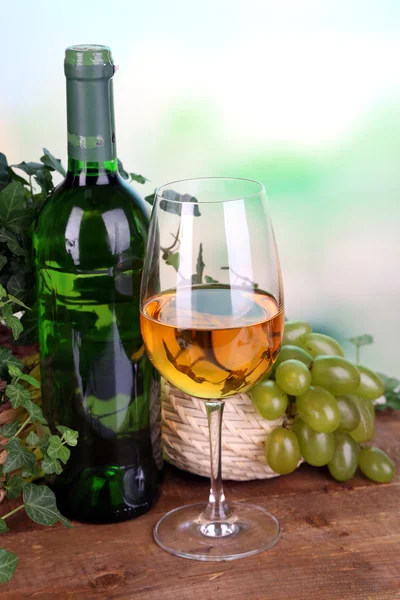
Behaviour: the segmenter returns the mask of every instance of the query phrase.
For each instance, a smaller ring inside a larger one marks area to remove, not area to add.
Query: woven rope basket
[[[247,394],[239,394],[225,400],[222,434],[222,470],[224,479],[241,481],[242,480],[265,479],[277,476],[267,464],[265,456],[265,441],[271,430],[282,424],[282,419],[267,421],[256,412]],[[208,477],[210,473],[210,453],[207,418],[204,402],[187,395],[163,381],[161,387],[163,446],[165,459],[177,467],[192,473]]]

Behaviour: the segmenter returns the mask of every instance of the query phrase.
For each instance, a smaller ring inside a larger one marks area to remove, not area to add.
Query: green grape
[[[348,434],[341,432],[335,432],[335,453],[333,459],[328,464],[328,468],[333,478],[339,481],[346,481],[354,475],[357,469],[357,461],[358,447],[356,443]]]
[[[360,374],[357,368],[351,363],[342,357],[336,356],[317,356],[314,361],[311,369],[313,385],[322,386],[332,393],[337,395],[354,393],[360,385]]]
[[[276,361],[274,364],[273,370],[276,371],[277,367],[283,362],[287,360],[293,359],[298,360],[303,363],[309,368],[313,360],[313,357],[300,347],[292,345],[286,345],[282,347]]]
[[[340,424],[338,428],[339,431],[350,432],[357,428],[360,422],[361,417],[358,408],[357,398],[351,395],[343,395],[335,397],[339,407],[341,417]]]
[[[321,387],[313,386],[303,395],[296,397],[296,407],[301,417],[306,424],[317,432],[330,433],[336,430],[340,423],[340,413],[338,405],[334,396],[328,391]]]
[[[275,381],[267,380],[263,380],[250,390],[250,396],[254,406],[260,415],[267,420],[275,420],[282,416],[285,412],[288,405],[288,397],[280,388]]]
[[[375,411],[371,401],[361,399],[355,396],[351,396],[356,403],[360,416],[360,421],[358,425],[354,430],[350,432],[351,437],[358,443],[363,443],[373,439],[374,434]]]
[[[301,345],[313,358],[322,355],[328,355],[345,357],[343,350],[337,341],[327,335],[316,333],[312,333],[301,339]]]
[[[299,420],[295,423],[294,430],[298,440],[301,455],[307,463],[317,467],[325,465],[333,459],[335,452],[335,441],[333,433],[316,432],[311,428],[302,420]]]
[[[385,483],[392,481],[395,473],[395,465],[388,455],[377,447],[365,447],[359,452],[358,459],[358,464],[363,474],[374,482]]]
[[[306,322],[302,321],[290,321],[285,323],[284,328],[284,334],[283,336],[282,345],[300,345],[301,338],[311,333],[312,330],[310,325]]]
[[[384,385],[382,381],[378,375],[366,367],[361,365],[356,365],[360,373],[360,384],[358,388],[355,393],[361,398],[365,400],[375,400],[384,394]]]
[[[267,461],[271,469],[277,473],[282,474],[286,474],[292,472],[297,466],[298,462],[300,459],[300,451],[298,441],[294,432],[283,428],[284,427],[276,427],[268,436],[266,444],[266,455]]]
[[[275,375],[275,380],[279,386],[285,393],[296,396],[303,394],[309,389],[311,382],[311,373],[305,364],[299,360],[291,359],[280,364],[277,369]]]

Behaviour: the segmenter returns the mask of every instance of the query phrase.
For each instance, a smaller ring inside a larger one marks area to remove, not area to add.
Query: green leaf
[[[355,345],[355,346],[359,347],[367,345],[373,344],[374,340],[372,336],[368,334],[364,334],[356,337],[348,338],[348,341]]]
[[[4,154],[0,152],[0,188],[7,186],[9,182],[8,165],[6,157]]]
[[[66,176],[66,172],[63,166],[62,165],[61,160],[56,158],[45,148],[43,148],[44,156],[42,156],[40,160],[45,165],[54,170],[58,172],[63,176],[65,177]]]
[[[7,362],[10,358],[12,355],[10,350],[9,349],[2,346],[0,346],[0,365]]]
[[[42,163],[30,162],[27,163],[24,161],[18,164],[12,165],[10,165],[14,168],[17,168],[21,170],[27,174],[28,176],[32,176],[36,174],[36,172],[41,170],[43,169],[43,165]]]
[[[12,182],[0,192],[0,225],[5,226],[13,231],[18,233],[24,230],[28,221],[31,222],[31,216],[26,207],[26,200],[24,188],[20,182]]]
[[[0,583],[5,583],[11,580],[11,579],[18,564],[18,557],[16,554],[5,549],[0,549]]]
[[[16,498],[20,496],[23,488],[25,487],[26,483],[22,477],[18,474],[13,474],[7,482],[6,487],[6,492],[7,498],[12,499]]]
[[[0,347],[0,377],[4,379],[7,377],[8,371],[8,365],[12,364],[13,365],[19,368],[23,367],[23,363],[13,355],[12,355],[11,351],[3,347]]]
[[[171,265],[172,266],[178,271],[180,262],[180,255],[178,252],[174,253],[170,252],[165,252],[163,255],[163,259],[164,259],[167,265]]]
[[[45,419],[41,408],[35,404],[32,400],[28,400],[24,405],[25,408],[32,419],[34,421],[38,421],[43,424],[47,425],[47,420]]]
[[[56,459],[52,459],[46,454],[42,462],[41,467],[44,474],[61,474],[62,472],[62,467],[60,462]]]
[[[140,184],[144,184],[146,181],[150,181],[150,180],[141,175],[133,173],[129,173],[130,176],[133,181],[135,181]]]
[[[400,380],[396,378],[390,377],[387,376],[381,373],[377,373],[378,375],[382,380],[384,384],[385,394],[388,393],[392,392],[397,389],[400,385]]]
[[[35,464],[33,469],[29,470],[23,470],[21,474],[23,478],[35,477],[39,477],[41,474],[41,469],[37,466],[39,465]]]
[[[64,426],[58,426],[57,429],[62,435],[62,436],[67,444],[72,447],[72,446],[76,446],[78,442],[78,435],[79,435],[78,431],[76,431]]]
[[[154,204],[156,189],[154,193],[149,195],[144,198],[144,200],[152,206]]]
[[[56,506],[56,497],[50,488],[44,485],[36,485],[31,483],[26,485],[23,491],[23,496],[26,513],[31,519],[37,523],[48,526],[53,525],[62,518]]]
[[[23,330],[23,327],[19,318],[14,316],[10,316],[5,319],[6,324],[12,331],[13,336],[16,341]]]
[[[7,296],[7,292],[4,287],[0,284],[0,299],[8,297]]]
[[[29,186],[29,182],[28,182],[23,178],[16,174],[11,167],[8,167],[8,173],[9,177],[12,181],[16,181],[19,182],[23,185]]]
[[[0,257],[0,271],[1,271],[3,267],[7,264],[7,257],[2,255]]]
[[[26,443],[30,446],[35,446],[35,447],[40,445],[40,437],[33,431],[31,431],[26,438]]]
[[[37,342],[38,336],[38,318],[37,307],[35,306],[31,311],[27,312],[22,316],[21,321],[24,329],[18,340],[18,344],[25,345],[33,344]]]
[[[22,267],[18,273],[14,273],[9,279],[7,283],[7,289],[8,293],[13,295],[16,298],[24,298],[27,292],[27,287],[30,286],[31,280],[30,282],[29,277],[26,268]],[[22,301],[20,299],[19,303]]]
[[[31,310],[26,304],[11,294],[8,294],[9,299],[13,302],[24,308],[28,310]]]
[[[42,452],[43,456],[47,450],[47,449],[49,446],[49,441],[50,435],[46,433],[46,434],[43,435],[40,445],[40,451]]]
[[[13,437],[18,430],[20,426],[19,422],[17,421],[12,421],[1,426],[0,429],[0,436],[2,437],[9,438]]]
[[[1,518],[0,519],[0,533],[3,533],[9,531],[9,528],[8,528],[5,520]]]
[[[15,234],[2,227],[0,229],[0,242],[6,243],[8,248],[13,255],[20,256],[25,256],[25,251],[20,245]]]
[[[47,196],[54,187],[51,173],[48,167],[43,167],[42,170],[36,172],[34,178],[36,182],[41,188],[44,195]]]
[[[73,528],[73,526],[60,512],[59,515],[59,520],[62,525],[66,528]]]
[[[58,459],[65,463],[67,462],[70,456],[70,451],[67,447],[63,445],[60,436],[51,435],[49,439],[49,446],[47,450],[47,455],[52,459]]]
[[[9,374],[13,377],[17,377],[22,380],[25,381],[37,389],[41,388],[40,387],[40,383],[33,377],[27,374],[23,373],[20,369],[15,366],[11,364],[8,364],[8,368]]]
[[[124,170],[122,162],[121,162],[119,158],[117,161],[118,167],[118,171],[121,176],[124,180],[128,180],[129,178],[129,174]]]
[[[163,193],[163,197],[164,199],[160,201],[160,208],[165,211],[174,214],[181,215],[182,209],[182,203],[185,203],[185,215],[192,214],[195,216],[201,216],[197,199],[189,194],[180,194],[171,190],[164,190]],[[193,207],[190,207],[189,203],[195,203]],[[189,207],[191,209],[189,212]]]
[[[212,284],[216,283],[220,283],[218,281],[207,275],[206,274],[205,279],[206,283]]]
[[[4,467],[4,472],[9,473],[23,467],[28,470],[33,469],[35,464],[35,455],[24,446],[22,445],[20,439],[15,438],[8,441],[6,448],[7,452],[7,458]]]
[[[5,390],[5,394],[10,400],[12,407],[16,408],[20,406],[27,407],[28,403],[31,402],[31,395],[28,390],[26,390],[21,384],[15,383],[17,384],[11,384],[7,385]]]

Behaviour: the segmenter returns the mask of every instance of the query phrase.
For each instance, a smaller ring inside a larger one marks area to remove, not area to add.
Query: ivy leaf
[[[356,337],[348,338],[348,341],[358,347],[373,344],[374,340],[372,336],[368,334],[364,334]]]
[[[392,392],[397,389],[400,385],[400,380],[396,378],[389,377],[381,373],[377,373],[382,380],[384,384],[385,395],[387,393],[388,393]]]
[[[52,459],[58,459],[65,463],[67,462],[70,456],[71,452],[67,447],[63,445],[60,437],[52,435],[49,439],[49,446],[47,450],[47,455]]]
[[[57,429],[62,435],[66,443],[70,446],[76,446],[78,442],[78,431],[76,431],[64,426],[58,426]]]
[[[124,180],[128,180],[129,179],[129,175],[125,170],[121,161],[118,158],[117,162],[118,166],[118,171],[121,176]]]
[[[35,446],[35,447],[40,445],[40,437],[33,431],[31,431],[26,438],[26,443],[30,446]]]
[[[1,437],[9,438],[13,437],[18,430],[20,425],[18,421],[13,421],[5,424],[0,427],[0,433]]]
[[[0,257],[0,272],[7,263],[7,257],[2,255]]]
[[[23,470],[21,474],[23,478],[36,477],[40,476],[41,474],[41,470],[37,464],[35,464],[33,469],[29,470]]]
[[[44,474],[61,474],[62,472],[62,467],[60,463],[57,459],[52,459],[46,454],[41,464],[41,467]]]
[[[0,377],[4,379],[7,375],[8,371],[8,365],[12,364],[13,365],[19,368],[23,367],[23,363],[11,353],[11,351],[3,347],[0,347]]]
[[[10,300],[15,303],[24,308],[28,310],[31,310],[26,304],[11,294],[9,292],[8,296]],[[0,258],[1,260],[1,256]]]
[[[49,441],[50,435],[46,433],[46,434],[43,435],[40,445],[40,451],[41,451],[44,456],[46,452],[48,447],[49,447]]]
[[[47,196],[54,186],[53,184],[52,177],[51,173],[48,167],[42,167],[42,169],[36,172],[34,178],[36,182],[40,187],[44,195]]]
[[[0,242],[6,243],[9,250],[13,254],[17,256],[24,256],[25,252],[18,242],[17,238],[14,234],[3,227],[0,227]]]
[[[6,487],[6,494],[7,498],[12,499],[16,498],[20,496],[22,491],[26,484],[25,480],[18,474],[14,474],[7,482]]]
[[[10,400],[11,404],[13,408],[17,408],[20,406],[27,407],[28,403],[31,402],[30,398],[30,394],[21,384],[15,383],[17,384],[11,384],[7,385],[5,390],[5,394]]]
[[[15,438],[8,441],[6,448],[7,454],[7,458],[4,467],[4,472],[9,473],[23,467],[28,470],[33,469],[35,464],[35,455],[24,446],[20,443],[22,442],[18,439]]]
[[[60,520],[62,522],[66,520],[60,515],[56,505],[56,497],[50,488],[45,485],[36,485],[31,483],[26,485],[23,491],[23,497],[26,513],[33,521],[40,524],[49,526],[53,525]]]
[[[0,299],[8,297],[7,296],[7,292],[4,287],[0,284]]]
[[[65,177],[66,176],[66,172],[62,164],[60,159],[55,158],[46,148],[43,148],[44,155],[40,158],[41,162],[48,167],[56,171]]]
[[[19,318],[14,316],[10,316],[5,319],[6,324],[12,331],[13,336],[16,341],[23,330],[23,327]]]
[[[131,173],[129,173],[130,176],[133,181],[135,181],[140,184],[144,184],[146,181],[150,181],[150,180],[139,174]]]
[[[206,283],[211,284],[215,284],[219,283],[218,281],[214,279],[210,276],[206,275],[205,278]]]
[[[0,550],[0,583],[5,583],[9,581],[12,577],[15,570],[18,564],[18,556],[14,553],[2,548]]]
[[[186,208],[185,209],[185,215],[192,213],[194,217],[195,216],[201,216],[197,199],[189,194],[180,194],[172,190],[164,190],[163,193],[163,198],[160,202],[160,208],[165,211],[174,214],[181,216],[182,210],[182,203],[186,203],[185,207],[188,207],[188,203],[195,203],[190,211]]]
[[[27,222],[30,217],[29,212],[26,207],[26,200],[24,188],[20,182],[12,182],[0,192],[0,224],[17,233],[24,231]]]
[[[176,271],[178,271],[180,263],[180,254],[177,252],[174,253],[170,252],[165,252],[163,255],[163,260],[164,258],[166,264],[174,267]]]
[[[23,327],[23,331],[18,340],[18,345],[27,345],[36,343],[38,338],[38,318],[37,307],[35,306],[31,311],[27,312],[22,316],[21,321]]]
[[[24,172],[29,176],[31,176],[35,175],[37,171],[39,171],[43,169],[43,165],[42,163],[30,162],[27,163],[24,161],[18,164],[12,165],[10,165],[14,168],[20,169]]]
[[[9,178],[13,181],[16,181],[22,184],[23,185],[29,186],[29,182],[28,182],[23,178],[16,174],[11,167],[8,167],[8,174]]]
[[[9,374],[13,377],[17,377],[22,380],[27,382],[31,385],[37,389],[40,388],[40,383],[33,377],[29,375],[22,372],[19,368],[14,365],[10,364],[8,364],[8,368]]]
[[[8,532],[9,530],[9,528],[8,528],[5,520],[1,518],[0,519],[0,533]]]
[[[60,512],[59,515],[59,520],[62,525],[66,528],[73,528],[73,526]]]
[[[27,411],[33,421],[38,421],[43,424],[47,425],[47,420],[46,420],[40,407],[36,405],[33,401],[29,399],[24,405],[24,407]]]
[[[144,200],[152,206],[153,206],[155,198],[156,190],[151,194],[145,197]]]
[[[3,153],[0,152],[0,188],[7,186],[9,182],[8,165],[6,157]]]

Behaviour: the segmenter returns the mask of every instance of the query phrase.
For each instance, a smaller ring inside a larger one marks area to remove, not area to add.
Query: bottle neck
[[[117,162],[114,115],[112,73],[110,77],[88,79],[67,77],[67,114],[68,136],[68,172],[76,176],[98,176],[117,173]]]

